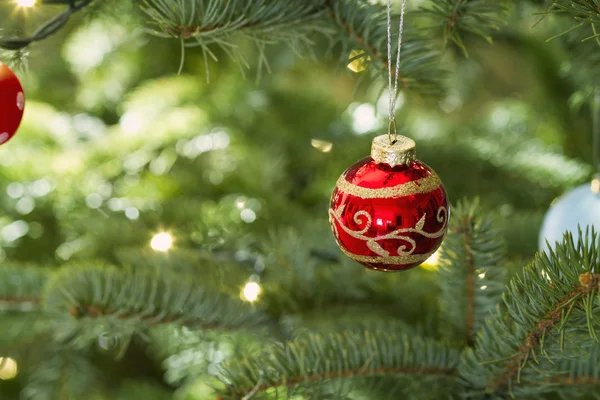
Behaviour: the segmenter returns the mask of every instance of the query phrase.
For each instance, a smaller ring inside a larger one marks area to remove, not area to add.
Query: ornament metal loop
[[[388,137],[390,145],[396,144],[398,135],[397,134],[397,128],[396,124],[395,119],[390,119],[388,126]],[[392,137],[391,129],[393,123],[393,140]]]
[[[392,143],[388,143],[391,138],[391,132],[387,135],[376,136],[373,140],[371,150],[371,156],[376,163],[384,163],[393,167],[397,165],[409,164],[416,159],[415,142],[409,138],[398,134]]]

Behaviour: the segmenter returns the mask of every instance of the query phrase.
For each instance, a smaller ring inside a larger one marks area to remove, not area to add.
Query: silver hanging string
[[[392,51],[391,46],[392,39],[391,32],[391,0],[388,0],[387,9],[387,49],[388,79],[389,105],[389,113],[388,136],[390,140],[390,144],[392,144],[396,141],[397,135],[395,116],[398,94],[398,90],[399,70],[401,50],[403,32],[405,11],[407,0],[403,0],[401,10],[399,26],[397,53],[395,71],[395,76],[393,89],[392,93],[392,68],[391,55]],[[392,140],[392,125],[394,138]]]

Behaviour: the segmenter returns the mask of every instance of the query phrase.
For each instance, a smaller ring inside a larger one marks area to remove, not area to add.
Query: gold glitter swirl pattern
[[[375,263],[394,264],[406,264],[421,263],[429,258],[435,251],[422,254],[412,255],[395,256],[381,257],[369,256],[357,255],[348,251],[344,248],[340,246],[340,250],[347,256],[353,260],[357,262]]]
[[[436,220],[444,225],[436,232],[430,233],[423,230],[427,213],[425,213],[417,223],[414,228],[401,228],[387,234],[375,237],[369,237],[364,235],[372,225],[372,218],[369,214],[362,210],[355,213],[353,219],[358,224],[364,223],[365,227],[359,231],[355,231],[349,228],[344,225],[341,217],[346,205],[341,205],[337,210],[329,209],[331,223],[336,221],[347,234],[357,239],[364,241],[369,249],[380,257],[369,257],[375,259],[367,262],[379,262],[392,263],[396,260],[403,263],[416,262],[407,260],[420,259],[424,255],[412,255],[416,248],[416,243],[411,237],[402,234],[411,233],[415,233],[428,238],[438,238],[442,236],[446,233],[448,222],[448,213],[446,207],[440,207],[437,212]],[[403,244],[397,248],[398,256],[392,256],[377,242],[388,239],[399,240],[408,243],[408,246]],[[337,224],[332,223],[336,237],[340,237],[337,231]],[[350,257],[359,261],[357,257],[362,258],[367,257],[354,254]],[[347,250],[343,251],[348,254]]]
[[[372,220],[370,216],[366,211],[362,210],[357,212],[356,212],[353,218],[354,222],[358,225],[361,225],[363,222],[360,217],[364,217],[366,222],[365,225],[365,229],[364,227],[361,231],[355,232],[361,235],[365,233],[370,229],[372,222]]]
[[[398,185],[386,188],[376,189],[366,188],[355,185],[347,181],[344,175],[340,176],[336,184],[337,189],[343,192],[363,199],[378,198],[387,198],[402,197],[411,195],[431,192],[441,186],[441,181],[437,174],[433,173],[430,176]]]

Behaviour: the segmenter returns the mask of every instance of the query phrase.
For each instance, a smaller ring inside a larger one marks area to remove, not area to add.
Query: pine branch
[[[48,273],[46,269],[27,266],[9,265],[4,265],[0,267],[0,311],[12,310],[29,311],[40,308],[40,296],[48,278]]]
[[[252,42],[258,51],[258,74],[270,69],[265,50],[267,46],[283,43],[289,46],[298,56],[313,55],[318,36],[328,38],[333,47],[337,46],[341,49],[340,58],[343,64],[347,64],[350,52],[362,48],[374,67],[371,80],[387,72],[385,7],[363,0],[257,0],[250,2],[242,0],[232,0],[225,3],[218,0],[144,0],[141,9],[149,19],[149,32],[157,36],[176,39],[181,42],[183,67],[185,47],[200,47],[205,60],[207,78],[209,78],[209,59],[218,60],[212,46],[220,48],[224,54],[240,65],[241,72],[250,65],[246,59],[239,42],[244,40]],[[485,1],[481,0],[445,0],[424,6],[420,13],[429,16],[434,25],[442,26],[444,41],[452,41],[461,47],[466,54],[462,36],[466,33],[478,35],[491,41],[490,32],[498,30],[505,20],[507,8],[506,0]],[[410,18],[406,30],[401,68],[400,82],[402,86],[426,94],[439,93],[445,74],[440,65],[440,54],[435,43],[439,38],[422,34],[431,30],[412,23]],[[87,6],[93,0],[45,0],[44,4],[67,4],[69,9],[42,26],[32,37],[0,40],[0,47],[14,50],[22,48],[34,41],[43,40],[63,27],[71,14]]]
[[[51,269],[14,264],[4,264],[0,268],[0,354],[7,355],[17,355],[21,356],[34,348],[38,349],[40,340],[46,347],[54,322],[52,316],[45,312],[42,302],[42,293],[50,275]]]
[[[285,43],[298,55],[311,54],[319,36],[327,38],[339,54],[341,64],[346,65],[352,51],[363,49],[363,58],[370,60],[372,79],[388,72],[386,16],[385,6],[362,0],[286,0],[230,1],[223,5],[219,0],[181,0],[174,3],[167,0],[146,0],[143,10],[150,19],[151,33],[158,36],[177,39],[189,47],[200,47],[206,62],[211,58],[216,61],[217,57],[210,47],[215,45],[243,68],[249,66],[239,44],[240,40],[250,40],[258,51],[259,75],[262,68],[269,69],[265,48],[270,45]],[[407,18],[402,54],[400,83],[402,87],[413,89],[425,94],[440,92],[445,74],[440,65],[440,55],[437,36],[425,36],[431,31],[420,26],[416,16]],[[444,35],[451,38],[454,42],[462,44],[461,34],[468,32],[490,39],[489,33],[498,29],[504,22],[507,10],[506,1],[491,2],[474,0],[457,2],[448,0],[441,6],[434,2],[420,14],[428,14],[435,23],[451,21],[451,29],[446,29]],[[398,42],[393,38],[394,47]]]
[[[58,4],[67,6],[67,9],[45,23],[36,30],[32,36],[24,38],[14,38],[0,39],[0,47],[9,50],[20,50],[25,48],[32,43],[46,39],[57,32],[66,25],[71,16],[89,5],[94,0],[44,0],[39,3],[44,4],[58,5]]]
[[[502,26],[506,24],[506,19],[510,6],[510,2],[505,0],[440,0],[442,1],[431,2],[421,7],[421,12],[429,17],[431,21],[431,25],[441,31],[444,39],[444,43],[452,42],[462,50],[465,56],[469,56],[467,50],[464,44],[464,35],[471,34],[480,37],[491,43],[492,39],[491,34],[500,30]]]
[[[316,34],[327,36],[332,33],[331,27],[322,23],[326,10],[323,0],[304,1],[300,0],[260,0],[249,2],[242,0],[233,0],[226,3],[216,0],[181,0],[175,3],[169,0],[145,0],[145,6],[141,8],[151,20],[152,33],[158,36],[176,38],[188,47],[200,47],[205,60],[207,79],[209,75],[208,63],[210,59],[217,61],[217,57],[209,46],[215,45],[240,66],[242,73],[249,65],[238,45],[239,40],[248,40],[254,44],[259,53],[259,67],[269,68],[264,51],[266,46],[284,42],[298,55],[309,53],[314,43],[312,37]]]
[[[575,287],[573,291],[569,293],[561,300],[553,305],[553,306],[526,336],[522,341],[518,350],[518,354],[507,362],[505,366],[506,373],[500,376],[498,380],[494,383],[495,387],[504,387],[508,386],[508,381],[517,375],[519,370],[529,357],[541,343],[543,336],[548,334],[561,323],[564,324],[563,317],[565,306],[570,304],[576,306],[578,302],[585,298],[595,294],[594,292],[600,288],[600,274],[595,274],[587,272],[579,276],[580,285]]]
[[[595,0],[557,0],[552,2],[552,7],[549,12],[564,13],[573,16],[574,19],[591,23],[596,22],[600,22],[600,4]]]
[[[576,244],[571,235],[566,233],[565,240],[547,255],[543,253],[537,256],[534,263],[525,269],[522,275],[512,280],[504,297],[507,313],[496,312],[486,323],[478,336],[475,350],[467,350],[461,370],[461,375],[472,384],[475,390],[498,395],[529,395],[550,390],[550,385],[544,383],[543,376],[559,373],[555,363],[566,358],[576,350],[565,351],[565,346],[570,343],[584,353],[598,337],[597,330],[598,319],[593,314],[597,312],[598,302],[597,295],[600,288],[600,276],[598,272],[598,237],[593,230],[580,235]],[[535,367],[543,361],[547,360],[543,367]]]
[[[277,393],[280,387],[288,396],[300,393],[306,394],[318,387],[320,382],[331,386],[335,380],[348,381],[361,378],[412,375],[416,377],[435,376],[439,379],[447,378],[453,380],[458,356],[457,351],[428,339],[390,332],[346,331],[341,333],[321,334],[311,334],[274,349],[271,353],[234,361],[225,367],[224,377],[227,387],[220,399],[264,398]]]
[[[265,32],[275,29],[280,29],[289,24],[298,25],[293,28],[299,29],[302,23],[309,23],[314,19],[318,19],[326,9],[323,1],[307,2],[299,2],[295,0],[285,0],[278,5],[272,3],[267,10],[267,2],[261,1],[251,4],[240,1],[233,1],[221,6],[218,11],[214,3],[203,1],[185,1],[175,6],[161,0],[145,0],[146,6],[142,8],[155,22],[155,27],[172,37],[183,39],[206,37],[210,41],[216,41],[225,34],[236,30],[240,31]],[[184,18],[187,11],[186,6],[193,7],[189,18]],[[196,18],[200,18],[200,23],[193,25],[188,24]],[[170,23],[179,17],[179,24],[170,24]],[[293,11],[287,14],[283,11]],[[160,34],[158,30],[154,32]]]
[[[425,290],[436,290],[435,283],[421,275],[404,276],[393,274],[365,274],[364,269],[346,257],[336,259],[338,250],[328,225],[320,219],[314,220],[305,220],[300,228],[274,228],[270,235],[271,239],[261,245],[266,265],[265,272],[261,280],[264,291],[261,300],[271,315],[289,316],[291,314],[309,315],[314,312],[321,315],[330,311],[334,312],[363,306],[376,307],[383,313],[407,318],[416,317],[425,310],[432,311],[433,305],[422,297],[421,293],[410,290],[416,285]],[[341,316],[335,313],[336,318]]]
[[[593,376],[581,375],[576,378],[568,377],[561,379],[555,379],[553,382],[563,386],[575,386],[579,387],[587,385],[597,386],[600,385],[600,378],[596,376],[594,378]],[[597,365],[598,360],[595,360]]]
[[[597,27],[600,22],[600,4],[595,0],[557,0],[552,2],[552,6],[545,12],[541,15],[552,14],[563,14],[571,17],[577,23],[566,30],[548,39],[550,41],[563,36],[568,35],[575,31],[580,31],[583,27],[592,28],[585,33],[585,37],[580,40],[583,42],[594,38],[600,44]]]
[[[566,372],[552,378],[551,382],[568,390],[575,386],[579,388],[587,386],[594,386],[596,387],[600,385],[600,370],[598,366],[600,363],[600,345],[595,344],[590,351],[589,356],[585,357],[564,360],[560,362],[558,368]]]
[[[592,23],[591,26],[586,25],[584,29],[580,29],[560,35],[560,43],[566,54],[567,64],[570,68],[569,78],[575,81],[575,87],[579,89],[578,97],[572,96],[577,101],[572,101],[572,108],[578,108],[593,97],[594,88],[598,86],[600,81],[600,55],[599,48],[600,38],[597,34],[600,28],[600,23]],[[566,25],[563,22],[560,26]]]
[[[387,75],[388,69],[387,48],[387,15],[385,9],[382,5],[374,5],[364,1],[349,2],[342,0],[328,0],[327,3],[332,20],[338,25],[338,34],[333,37],[332,45],[340,47],[340,63],[348,64],[348,56],[353,50],[362,49],[369,58],[373,67],[372,73],[376,76]],[[400,65],[399,85],[406,89],[413,89],[425,94],[434,94],[439,92],[443,86],[442,82],[446,74],[440,66],[440,53],[435,47],[432,41],[419,33],[418,27],[411,18],[407,16],[402,48],[402,55]],[[397,38],[392,38],[392,55],[397,52]],[[391,20],[398,21],[399,15],[393,15]]]
[[[158,272],[154,273],[125,270],[101,266],[88,268],[76,267],[66,268],[59,272],[49,284],[45,298],[45,303],[48,310],[61,313],[66,313],[74,320],[106,318],[117,324],[130,323],[140,328],[170,323],[188,326],[200,329],[217,329],[250,328],[263,326],[269,322],[268,317],[260,310],[222,293],[202,288],[202,282],[196,282],[192,277],[178,276]]]
[[[29,375],[23,391],[24,398],[70,399],[79,398],[93,398],[101,385],[103,380],[102,372],[90,361],[88,354],[53,348],[42,349],[38,361]]]
[[[504,244],[498,231],[493,227],[491,218],[483,213],[478,201],[470,202],[463,201],[453,208],[453,214],[448,235],[441,250],[440,263],[442,267],[438,275],[442,293],[439,300],[443,315],[448,325],[453,326],[456,336],[463,336],[468,346],[472,346],[474,341],[474,333],[483,323],[489,312],[495,308],[499,301],[504,287],[505,275],[503,261],[505,251]]]

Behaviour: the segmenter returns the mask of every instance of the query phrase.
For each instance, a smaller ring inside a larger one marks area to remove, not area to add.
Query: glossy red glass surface
[[[22,119],[25,101],[23,90],[18,78],[10,68],[4,64],[0,62],[0,145],[11,139],[16,133]]]
[[[359,161],[346,170],[342,176],[350,185],[339,181],[332,195],[330,209],[330,223],[339,246],[347,255],[369,268],[387,271],[401,271],[417,266],[428,258],[440,246],[446,233],[449,215],[448,204],[445,189],[432,169],[419,161],[414,161],[410,164],[391,167],[386,164],[377,164],[370,156]],[[365,194],[360,188],[374,189]]]

